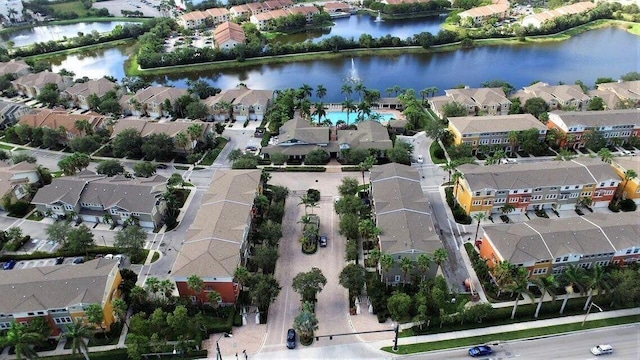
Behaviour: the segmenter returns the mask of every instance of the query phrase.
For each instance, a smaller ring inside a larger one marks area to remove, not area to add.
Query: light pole
[[[218,338],[216,341],[216,360],[222,360],[222,357],[219,345],[219,340],[223,337],[233,337],[233,335],[229,333],[223,332]]]
[[[589,314],[591,310],[592,306],[594,306],[599,309],[600,312],[603,312],[604,310],[596,304],[593,302],[591,302],[589,306],[586,315],[585,313],[585,318],[584,318],[581,326],[585,326],[584,325],[586,321],[587,317]]]

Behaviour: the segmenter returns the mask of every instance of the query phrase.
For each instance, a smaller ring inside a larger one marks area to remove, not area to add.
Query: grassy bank
[[[286,55],[270,57],[251,58],[241,62],[233,60],[196,64],[180,65],[147,69],[140,69],[136,60],[135,56],[130,57],[125,67],[125,72],[127,76],[178,74],[192,71],[233,69],[270,64],[282,64],[298,62],[335,59],[353,57],[384,56],[396,56],[408,53],[417,54],[453,51],[461,48],[459,43],[435,46],[428,49],[417,47],[380,48],[370,49],[358,49],[342,50],[337,53],[329,51]],[[531,37],[526,37],[524,42],[517,38],[486,39],[474,40],[475,46],[522,45],[533,43],[553,42],[566,40],[571,37],[587,31],[608,26],[614,26],[623,28],[633,33],[640,35],[640,25],[633,23],[615,20],[598,20],[557,34]]]
[[[72,48],[44,54],[30,56],[24,58],[26,59],[41,60],[64,55],[72,55],[72,54],[85,52],[89,50],[95,50],[103,48],[112,48],[121,45],[125,45],[135,40],[130,38],[126,39],[115,40],[107,42],[96,44],[79,47]]]
[[[580,323],[575,323],[548,327],[493,334],[466,338],[459,338],[434,342],[404,345],[399,346],[399,350],[394,353],[401,354],[408,354],[461,347],[472,346],[479,344],[497,341],[503,341],[523,339],[560,334],[564,333],[618,325],[630,324],[638,322],[638,316],[629,316],[627,317],[613,318],[586,322],[583,327]],[[391,347],[383,347],[382,350],[389,352],[393,352]]]
[[[114,21],[123,22],[145,22],[151,18],[141,18],[119,17],[86,17],[82,18],[55,21],[38,23],[30,25],[18,26],[12,27],[8,27],[0,30],[0,34],[9,34],[19,30],[42,26],[57,25],[67,25],[79,23],[98,22],[110,22]]]

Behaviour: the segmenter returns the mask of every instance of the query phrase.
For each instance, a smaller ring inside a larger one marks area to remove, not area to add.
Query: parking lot
[[[149,0],[145,2],[142,2],[138,0],[111,0],[107,1],[95,2],[92,8],[106,8],[112,16],[122,16],[121,10],[136,11],[143,12],[144,16],[153,17],[160,17],[161,15],[157,8],[159,1],[157,0]]]

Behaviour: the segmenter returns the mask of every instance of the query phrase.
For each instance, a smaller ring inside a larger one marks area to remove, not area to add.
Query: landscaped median
[[[399,345],[398,351],[393,351],[391,346],[383,347],[382,350],[393,353],[400,354],[408,354],[470,346],[498,341],[503,341],[534,338],[585,330],[610,326],[629,324],[638,322],[638,315],[628,316],[589,321],[582,326],[581,321],[560,325],[540,327],[523,330],[502,332],[461,338],[457,337],[452,333],[451,339],[443,340],[439,340],[434,336],[432,341],[406,345]],[[536,325],[537,321],[520,323],[520,325],[529,326],[528,324]]]

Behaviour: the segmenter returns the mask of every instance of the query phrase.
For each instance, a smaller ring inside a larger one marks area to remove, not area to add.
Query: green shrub
[[[633,200],[631,199],[625,199],[620,202],[620,210],[624,211],[622,212],[627,212],[636,211],[637,207],[637,206]]]
[[[620,209],[619,205],[614,202],[616,201],[611,201],[608,206],[609,210],[613,211],[611,212],[616,212],[616,213],[620,211]]]
[[[276,167],[266,166],[262,168],[266,171],[285,172],[325,172],[326,168],[325,167],[317,166],[296,166],[280,167]]]
[[[434,152],[434,156],[438,159],[444,159],[445,157],[444,150],[440,147],[438,147]]]
[[[355,166],[343,166],[341,169],[342,172],[352,172],[361,171],[359,167]]]
[[[264,147],[268,145],[271,137],[271,132],[267,130],[263,135],[261,141],[261,147]]]

